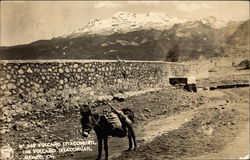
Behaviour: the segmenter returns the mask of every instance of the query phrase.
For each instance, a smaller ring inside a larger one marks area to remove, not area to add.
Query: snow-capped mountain
[[[219,29],[227,26],[227,22],[220,20],[219,20],[216,18],[212,16],[208,16],[210,17],[207,17],[201,20],[202,23],[208,25],[213,28]]]
[[[41,40],[25,45],[9,47],[0,47],[0,59],[114,59],[135,60],[164,60],[172,50],[176,51],[180,61],[195,59],[202,57],[209,58],[223,55],[222,50],[226,50],[232,44],[245,45],[249,37],[243,36],[248,33],[247,25],[239,26],[244,22],[224,22],[213,17],[207,17],[201,20],[183,19],[179,19],[164,13],[151,13],[139,14],[120,12],[107,19],[103,20],[95,19],[91,21],[84,27],[76,30],[71,34],[49,40]],[[242,41],[242,43],[237,43]]]
[[[94,19],[88,22],[88,24],[84,27],[76,30],[71,34],[67,36],[70,37],[79,37],[83,35],[110,35],[114,33],[127,33],[132,31],[143,30],[155,29],[158,30],[166,30],[170,29],[176,24],[183,24],[187,22],[196,22],[196,20],[190,19],[180,19],[173,16],[165,13],[153,12],[140,14],[125,12],[118,12],[111,17],[107,19],[102,20],[98,19]],[[221,20],[219,20],[214,17],[210,16],[200,20],[202,23],[216,29],[219,29],[224,27],[228,24],[227,23]]]
[[[188,22],[186,21],[190,21],[186,19],[179,19],[173,16],[169,15],[165,13],[154,13],[152,12],[144,14],[139,14],[124,12],[118,12],[111,17],[109,18],[104,20],[96,19],[91,20],[86,26],[75,31],[69,36],[72,37],[78,37],[82,35],[89,35],[93,34],[108,35],[115,33],[125,33],[138,30],[146,30],[150,29],[163,30],[167,30],[173,27],[173,25]]]

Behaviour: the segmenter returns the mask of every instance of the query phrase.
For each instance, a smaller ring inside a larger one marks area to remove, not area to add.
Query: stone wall
[[[0,96],[6,95],[25,94],[30,92],[43,93],[53,88],[58,90],[62,90],[65,88],[78,87],[82,85],[91,86],[103,86],[107,87],[111,86],[119,87],[119,84],[128,83],[127,87],[128,91],[130,88],[137,89],[156,87],[162,87],[168,85],[168,81],[169,77],[186,77],[190,71],[188,66],[184,64],[155,61],[154,62],[148,61],[121,61],[79,60],[40,60],[26,61],[0,61]]]

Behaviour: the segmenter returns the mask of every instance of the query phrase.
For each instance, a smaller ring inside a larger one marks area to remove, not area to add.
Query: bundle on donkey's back
[[[111,104],[107,103],[105,104],[107,104],[111,107],[112,111],[106,110],[105,109],[103,114],[97,114],[92,113],[90,105],[81,105],[80,108],[80,112],[82,116],[81,120],[83,135],[85,137],[87,137],[92,128],[95,132],[97,137],[98,143],[98,154],[97,159],[100,159],[102,154],[102,144],[104,141],[105,159],[108,159],[108,136],[110,136],[122,138],[127,136],[129,141],[129,145],[128,150],[129,151],[132,149],[133,145],[135,150],[137,146],[136,143],[134,130],[132,125],[134,122],[134,113],[129,109],[125,108],[120,111],[114,108]]]

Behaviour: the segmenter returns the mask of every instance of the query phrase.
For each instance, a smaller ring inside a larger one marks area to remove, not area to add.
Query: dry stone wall
[[[51,89],[63,90],[65,88],[78,87],[82,85],[91,86],[103,86],[107,87],[111,86],[115,86],[119,87],[119,84],[128,83],[127,89],[132,88],[137,89],[153,87],[162,87],[169,84],[168,77],[186,77],[190,71],[188,65],[177,63],[142,61],[112,61],[78,60],[44,60],[22,61],[16,61],[0,61],[0,95],[6,95],[25,94],[31,92],[40,93],[38,92],[44,93]]]

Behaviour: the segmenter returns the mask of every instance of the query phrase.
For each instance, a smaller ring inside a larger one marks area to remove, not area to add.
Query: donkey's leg
[[[108,136],[105,136],[104,139],[104,144],[105,156],[105,160],[108,160],[108,155],[109,157],[108,152]]]
[[[130,130],[133,141],[134,145],[134,150],[136,150],[137,146],[135,133],[133,127],[132,127],[128,130]]]
[[[97,156],[96,160],[100,160],[102,155],[102,137],[99,135],[97,135],[98,141],[98,158]]]
[[[130,136],[128,137],[129,143],[129,149],[128,147],[127,151],[131,151],[132,147],[132,137]]]
[[[131,151],[132,147],[132,141],[131,132],[129,128],[128,130],[128,134],[127,138],[128,136],[129,148],[125,151]]]

